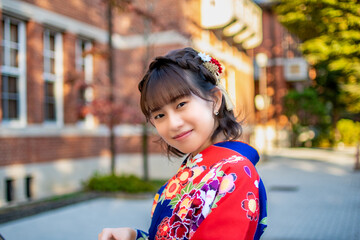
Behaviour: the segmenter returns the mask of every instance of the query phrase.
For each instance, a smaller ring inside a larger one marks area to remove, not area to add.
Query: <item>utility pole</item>
[[[145,51],[145,55],[143,59],[143,65],[144,73],[147,69],[151,54],[150,53],[151,49],[150,42],[149,38],[151,33],[151,24],[152,22],[150,18],[146,16],[143,17],[144,21],[144,35]],[[144,122],[143,125],[143,134],[142,132],[143,138],[142,150],[143,154],[143,177],[145,181],[149,181],[149,169],[148,164],[149,166],[148,153],[148,126],[146,122]],[[151,1],[147,1],[146,4],[147,8],[147,12],[151,13],[153,9],[153,2]]]
[[[113,47],[112,37],[113,33],[112,10],[112,2],[108,0],[108,15],[107,13],[108,21],[108,65],[109,87],[109,97],[110,107],[113,108],[114,102],[114,79],[113,64],[114,60]],[[110,133],[110,144],[111,166],[111,174],[115,174],[115,167],[116,169],[115,162],[116,152],[115,143],[114,122],[114,118],[113,113],[111,110],[110,117],[109,127]]]

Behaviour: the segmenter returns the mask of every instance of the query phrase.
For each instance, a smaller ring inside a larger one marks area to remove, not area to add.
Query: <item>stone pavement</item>
[[[266,185],[268,193],[268,202],[269,226],[263,238],[265,240],[360,240],[360,172],[353,172],[355,150],[347,151],[335,151],[304,149],[295,150],[291,149],[286,149],[272,154],[268,162],[259,167],[259,171]]]
[[[354,150],[332,151],[313,149],[282,149],[269,153],[269,160],[259,165],[258,170],[264,181],[268,194],[269,227],[261,240],[360,240],[360,172],[353,172],[354,160]],[[102,228],[107,227],[127,226],[146,229],[150,221],[149,217],[152,203],[152,198],[138,199],[98,198],[25,218],[0,225],[0,232],[7,240],[34,239],[54,240],[75,239],[79,240],[96,239]]]

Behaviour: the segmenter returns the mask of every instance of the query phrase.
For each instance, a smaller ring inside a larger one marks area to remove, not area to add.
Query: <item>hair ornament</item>
[[[234,105],[228,93],[223,86],[220,81],[220,77],[222,73],[222,67],[218,60],[204,53],[200,52],[199,51],[198,55],[202,60],[204,63],[203,62],[204,67],[212,73],[217,79],[217,86],[221,92],[222,92],[225,99],[226,106],[227,110],[232,110],[234,109]]]
[[[204,62],[209,62],[211,59],[212,58],[208,55],[204,53],[200,52],[199,51],[198,55],[203,61]]]
[[[215,75],[218,80],[220,79],[220,76],[222,72],[222,67],[218,60],[204,53],[200,52],[199,51],[198,55],[202,60],[204,63],[203,62],[204,67],[208,70],[214,75]]]

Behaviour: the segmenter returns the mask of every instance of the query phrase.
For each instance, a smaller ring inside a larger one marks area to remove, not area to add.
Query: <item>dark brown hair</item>
[[[193,94],[207,101],[213,101],[213,90],[217,85],[217,79],[209,70],[204,67],[202,59],[198,56],[198,52],[191,48],[184,48],[171,51],[167,55],[158,57],[151,63],[147,72],[137,87],[141,93],[140,103],[141,109],[148,121],[150,118],[151,112],[155,109],[159,109],[177,97],[182,96],[187,96]],[[213,141],[219,133],[223,133],[227,140],[233,140],[239,138],[242,132],[241,126],[237,121],[232,110],[227,110],[224,96],[222,96],[222,103],[219,110],[219,114],[215,118],[219,125],[212,135],[211,140]],[[181,157],[185,154],[162,141],[166,148],[168,156],[173,155]]]

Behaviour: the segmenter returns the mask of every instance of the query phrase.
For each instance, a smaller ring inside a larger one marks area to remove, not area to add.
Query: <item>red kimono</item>
[[[245,143],[232,141],[228,141],[213,145],[207,148],[193,158],[185,160],[175,176],[170,179],[159,191],[155,197],[152,212],[152,219],[149,233],[137,230],[137,239],[200,239],[225,239],[229,240],[234,239],[259,239],[266,226],[266,195],[264,186],[254,166],[260,158],[257,151]]]

